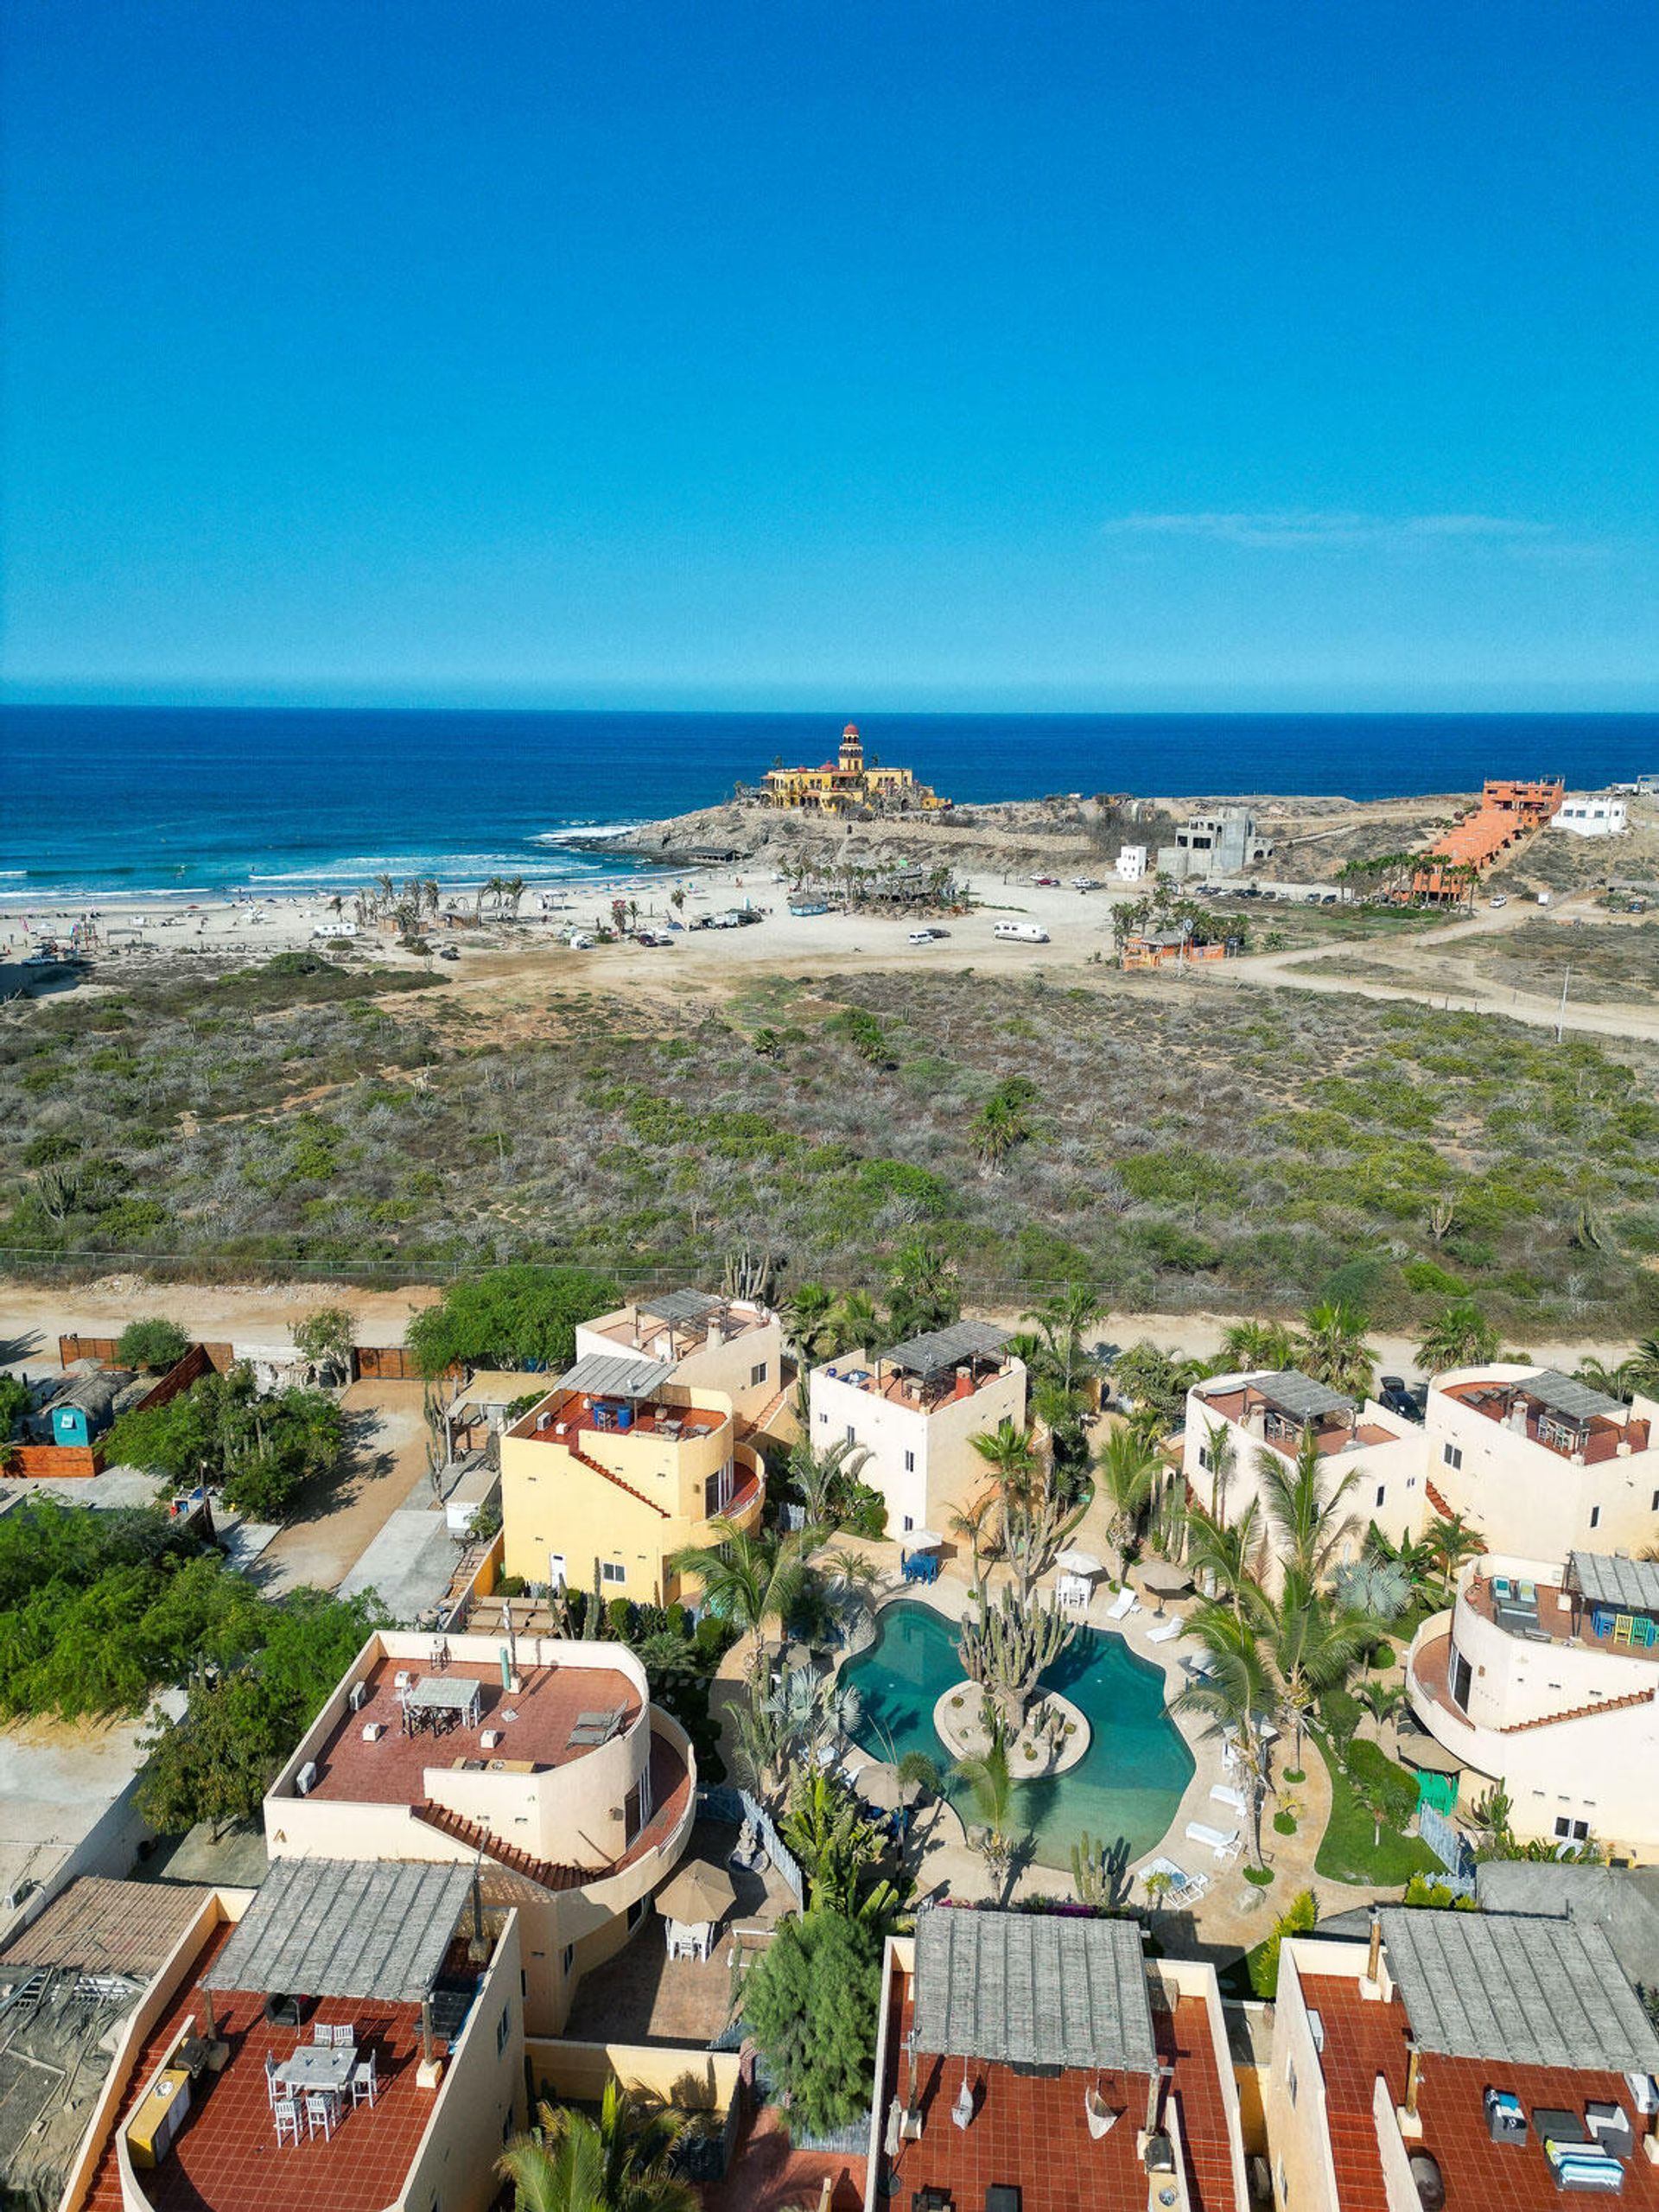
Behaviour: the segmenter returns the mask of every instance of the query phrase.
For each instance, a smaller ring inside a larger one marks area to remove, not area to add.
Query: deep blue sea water
[[[270,893],[352,887],[377,874],[435,874],[448,885],[507,873],[534,881],[604,872],[604,864],[563,848],[563,836],[707,806],[782,758],[813,761],[833,753],[842,717],[830,715],[12,706],[0,710],[0,896],[11,905],[81,893],[193,894],[251,886]],[[1659,715],[858,715],[868,749],[967,802],[1113,789],[1138,794],[1341,793],[1357,798],[1471,790],[1487,775],[1562,774],[1573,788],[1659,770]]]

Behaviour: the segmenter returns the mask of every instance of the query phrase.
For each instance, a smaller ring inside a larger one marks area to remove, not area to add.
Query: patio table
[[[350,2078],[358,2056],[355,2045],[314,2046],[299,2049],[276,2069],[276,2079],[285,2087],[302,2093],[308,2091],[342,2097],[349,2088]]]

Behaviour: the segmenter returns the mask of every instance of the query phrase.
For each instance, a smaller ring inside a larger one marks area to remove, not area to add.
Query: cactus
[[[1071,1873],[1078,1899],[1084,1905],[1096,1909],[1109,1908],[1115,1902],[1113,1885],[1103,1847],[1096,1847],[1086,1829],[1071,1848]]]
[[[998,1606],[989,1606],[982,1591],[978,1620],[963,1617],[957,1645],[966,1675],[991,1699],[1011,1738],[1018,1738],[1039,1676],[1072,1642],[1076,1626],[1062,1618],[1054,1605],[1021,1606],[1011,1589],[1004,1589]]]

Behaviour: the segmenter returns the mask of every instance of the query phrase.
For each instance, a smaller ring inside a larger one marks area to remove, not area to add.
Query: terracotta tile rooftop
[[[950,2110],[964,2074],[961,2059],[918,2052],[917,2075],[925,2132],[892,2159],[881,2157],[878,2194],[889,2175],[896,2182],[892,2202],[908,2204],[912,2194],[930,2185],[947,2190],[961,2212],[984,2206],[987,2187],[998,2182],[1018,2184],[1024,2212],[1145,2212],[1148,2179],[1135,2147],[1147,2110],[1150,2077],[1071,2069],[1046,2077],[997,2062],[968,2061],[967,2078],[976,2091],[976,2115],[965,2131],[954,2125]],[[1172,2012],[1154,2012],[1154,2035],[1160,2063],[1173,2069],[1163,2094],[1179,2107],[1191,2212],[1243,2212],[1236,2202],[1227,2119],[1205,2007],[1199,1999],[1181,1997]],[[904,2044],[913,2018],[912,1980],[894,1966],[886,2076],[878,2098],[878,2124],[884,2127],[893,2096],[903,2094],[909,2068]],[[1103,2139],[1090,2137],[1084,2097],[1096,2085],[1122,2116]]]
[[[1535,1585],[1535,1632],[1551,1643],[1659,1664],[1659,1640],[1649,1646],[1630,1639],[1627,1623],[1627,1641],[1615,1642],[1618,1609],[1583,1600],[1579,1604],[1580,1619],[1578,1632],[1573,1633],[1573,1600],[1560,1585],[1540,1582]],[[1497,1595],[1492,1577],[1478,1573],[1467,1579],[1460,1593],[1463,1601],[1482,1619],[1516,1632],[1510,1623],[1519,1618],[1519,1611],[1512,1609],[1507,1620],[1499,1620]],[[1598,1635],[1595,1624],[1599,1617],[1607,1623],[1603,1631]]]
[[[1446,2212],[1544,2212],[1563,2200],[1535,2133],[1521,2145],[1496,2145],[1490,2139],[1482,2102],[1488,2085],[1512,2092],[1527,2112],[1552,2107],[1582,2115],[1586,2103],[1601,2101],[1622,2105],[1637,2137],[1643,2130],[1623,2074],[1426,2055],[1420,2068],[1419,2112],[1424,2127],[1419,2147],[1436,2158],[1445,2183]],[[1404,2101],[1408,2017],[1397,1995],[1389,2003],[1364,2000],[1349,1976],[1303,1975],[1304,1999],[1319,2013],[1324,2031],[1323,2067],[1333,2159],[1342,2212],[1388,2212],[1372,2109],[1375,2081],[1380,2073],[1395,2105]],[[1630,2212],[1659,2212],[1659,2167],[1648,2164],[1638,2146],[1623,2165],[1624,2186],[1616,2201]]]
[[[506,1433],[515,1439],[564,1445],[578,1437],[606,1436],[666,1437],[674,1441],[714,1433],[729,1418],[716,1412],[644,1400],[628,1406],[629,1421],[626,1429],[609,1408],[618,1402],[601,1399],[597,1405],[582,1393],[556,1391],[542,1401]],[[546,1427],[541,1425],[549,1412],[554,1418]]]
[[[215,2025],[231,2048],[231,2060],[219,2075],[201,2077],[206,2086],[162,2164],[136,2176],[155,2212],[375,2212],[397,2197],[434,2107],[435,2094],[416,2088],[420,2014],[417,2006],[323,2002],[299,2031],[265,2025],[263,1995],[219,1995],[214,2000]],[[355,2024],[359,2046],[373,2045],[379,2087],[375,2104],[350,2108],[330,2139],[321,2136],[276,2147],[264,2067],[268,2050],[281,2061],[309,2036],[315,2020]],[[137,2063],[118,2123],[99,2160],[88,2200],[89,2212],[123,2212],[115,2139],[188,2016],[201,2017],[202,1997],[194,1975],[152,2033]],[[231,1931],[218,1929],[196,1964],[204,1973]]]
[[[624,1675],[611,1669],[550,1665],[524,1669],[522,1689],[506,1693],[483,1660],[455,1659],[447,1670],[434,1669],[428,1662],[409,1659],[378,1660],[366,1677],[370,1694],[359,1710],[347,1713],[315,1758],[319,1772],[314,1796],[359,1802],[417,1803],[429,1795],[423,1777],[428,1770],[449,1769],[457,1759],[530,1761],[537,1769],[563,1764],[585,1756],[590,1746],[569,1745],[580,1713],[625,1707],[623,1729],[631,1728],[642,1709],[638,1694]],[[478,1727],[456,1725],[443,1733],[406,1736],[394,1677],[404,1669],[418,1678],[477,1679],[481,1683]],[[363,1740],[362,1728],[378,1722],[387,1732],[374,1744]],[[503,1743],[487,1751],[480,1741],[483,1732],[499,1730]]]

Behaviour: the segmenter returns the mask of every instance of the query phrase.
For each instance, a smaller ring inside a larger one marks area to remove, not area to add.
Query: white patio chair
[[[279,2148],[286,2135],[290,2133],[296,2146],[300,2139],[300,2117],[297,2103],[290,2097],[276,2099],[271,2107]]]
[[[355,2066],[351,2075],[350,2085],[353,2107],[366,2099],[372,2109],[376,2099],[378,2082],[374,2055],[372,2050],[366,2058]]]
[[[354,2024],[336,2024],[333,2029],[332,2038],[334,2048],[349,2048],[356,2045],[357,2033]]]
[[[1104,1618],[1109,1620],[1121,1620],[1141,1610],[1140,1600],[1131,1587],[1126,1584],[1111,1606],[1107,1609]]]
[[[1219,1860],[1236,1853],[1241,1843],[1240,1831],[1236,1827],[1230,1831],[1224,1831],[1204,1822],[1192,1821],[1185,1825],[1185,1834],[1187,1838],[1209,1848]]]
[[[286,2094],[277,2079],[277,2067],[273,2053],[268,2050],[264,2062],[264,2069],[268,2097],[269,2101],[273,2107]]]
[[[1208,1795],[1211,1800],[1224,1804],[1242,1815],[1249,1811],[1249,1802],[1243,1791],[1230,1784],[1220,1783],[1211,1787]]]
[[[1148,1643],[1160,1644],[1170,1641],[1180,1635],[1184,1623],[1179,1616],[1171,1616],[1157,1627],[1148,1630],[1146,1639]]]
[[[333,2044],[333,2029],[331,2025],[319,2022],[315,2022],[312,2031],[312,2044],[315,2048],[331,2048]]]
[[[305,2112],[308,2138],[314,2139],[320,2128],[327,2139],[331,2139],[334,2117],[334,2100],[321,2094],[308,2093],[305,2098]]]

